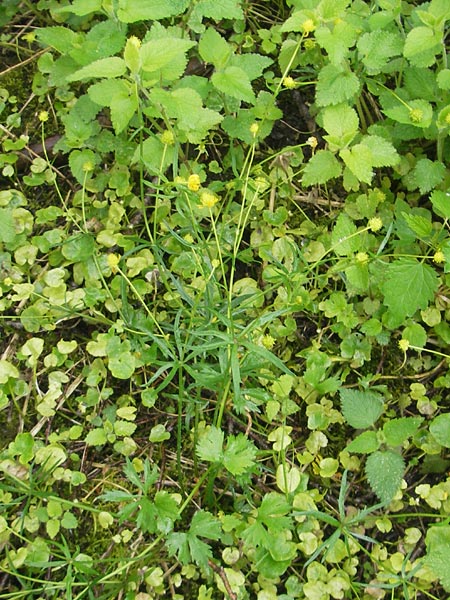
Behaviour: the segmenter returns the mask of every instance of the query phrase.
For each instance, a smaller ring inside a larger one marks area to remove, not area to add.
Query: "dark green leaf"
[[[399,454],[391,451],[376,451],[367,458],[366,465],[366,473],[371,487],[381,501],[387,503],[391,501],[400,487],[404,473],[405,467],[403,459]]]

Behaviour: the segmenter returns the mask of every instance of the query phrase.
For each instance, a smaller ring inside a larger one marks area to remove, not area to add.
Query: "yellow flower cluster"
[[[383,223],[380,217],[372,217],[368,222],[368,228],[373,232],[377,232],[383,227]]]

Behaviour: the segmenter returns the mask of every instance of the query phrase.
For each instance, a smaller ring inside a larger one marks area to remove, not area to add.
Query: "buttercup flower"
[[[188,189],[195,192],[199,190],[200,186],[200,178],[198,174],[191,174],[188,178],[187,185]]]
[[[203,191],[200,197],[200,202],[202,207],[211,208],[218,202],[218,197],[212,193],[208,191]]]

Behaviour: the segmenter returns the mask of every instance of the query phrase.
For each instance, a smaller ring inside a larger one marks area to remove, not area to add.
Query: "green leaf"
[[[403,459],[399,454],[391,451],[377,451],[367,457],[366,464],[366,474],[370,485],[372,489],[383,503],[387,503],[391,501],[400,487],[404,473],[405,467]]]
[[[54,27],[42,28],[38,30],[37,35],[38,40],[43,43],[54,48],[62,54],[66,54],[68,50],[69,50],[83,41],[84,36],[82,34],[73,32],[71,29],[61,26],[56,26]]]
[[[383,432],[387,443],[391,446],[399,446],[410,437],[415,434],[423,421],[423,417],[403,417],[392,419],[386,422],[383,427]]]
[[[69,55],[81,66],[87,65],[97,60],[115,55],[122,50],[125,42],[126,29],[121,23],[111,19],[96,24],[89,30],[82,44],[78,44],[70,48]]]
[[[346,446],[345,450],[352,453],[356,453],[369,454],[379,449],[380,443],[377,436],[376,431],[365,431],[359,435],[351,442]]]
[[[85,66],[65,78],[69,82],[80,81],[84,79],[95,78],[112,78],[119,77],[125,74],[126,70],[125,61],[119,57],[109,57],[97,60]]]
[[[421,215],[407,213],[403,211],[401,214],[403,219],[405,220],[409,227],[419,238],[424,239],[428,239],[432,232],[432,223],[430,218],[427,218]]]
[[[355,145],[351,149],[345,148],[340,151],[340,155],[346,165],[358,180],[365,183],[370,183],[373,177],[373,159],[371,150],[365,145],[360,143]]]
[[[435,417],[431,423],[429,428],[430,432],[436,440],[440,445],[446,448],[450,448],[450,413],[445,413]]]
[[[247,54],[234,55],[231,60],[231,66],[235,66],[243,70],[247,75],[250,81],[252,81],[262,75],[264,70],[273,62],[270,58],[254,53],[245,53]]]
[[[210,513],[204,510],[200,510],[193,515],[189,531],[189,533],[198,536],[204,537],[208,539],[216,540],[220,539],[222,533],[220,521]]]
[[[134,92],[130,90],[130,92],[120,93],[116,93],[111,100],[110,109],[110,113],[111,119],[116,135],[120,134],[127,126],[130,121],[137,112],[138,106],[138,101]]]
[[[446,171],[445,165],[441,162],[424,158],[419,160],[418,160],[414,168],[404,179],[407,183],[408,189],[416,189],[418,188],[422,195],[431,191],[443,181]]]
[[[388,265],[386,272],[386,277],[385,281],[382,285],[382,290],[385,299],[385,303],[398,323],[403,322],[406,317],[413,316],[418,309],[426,309],[429,303],[434,299],[434,295],[438,287],[439,281],[437,274],[433,268],[414,259],[399,259]]]
[[[428,67],[434,64],[435,60],[435,56],[441,49],[441,35],[439,31],[434,31],[430,28],[426,27],[414,27],[407,35],[404,46],[403,55],[414,65],[420,67]]]
[[[140,50],[141,64],[141,69],[147,73],[156,71],[166,66],[173,61],[177,60],[180,56],[184,57],[185,52],[195,45],[195,42],[174,38],[167,38],[165,39],[155,39],[143,44]]]
[[[199,458],[208,462],[222,463],[224,457],[223,452],[224,432],[216,427],[215,426],[211,426],[206,433],[202,434],[197,443],[196,453]]]
[[[327,26],[318,26],[314,33],[316,40],[319,46],[325,49],[331,63],[337,65],[341,64],[348,55],[350,47],[353,46],[357,38],[358,31],[352,24],[342,19],[337,19],[332,30]]]
[[[91,173],[100,160],[97,154],[95,154],[91,149],[86,149],[82,150],[73,150],[69,156],[69,165],[73,175],[80,185],[84,184],[85,180],[90,178]]]
[[[16,232],[12,212],[9,208],[0,208],[0,243],[2,242],[7,244],[13,242],[16,236]]]
[[[363,137],[361,144],[369,148],[371,155],[371,163],[373,167],[379,167],[394,166],[400,162],[400,157],[391,142],[377,135],[368,135]]]
[[[133,23],[139,21],[164,19],[176,15],[181,15],[189,5],[190,0],[145,0],[145,3],[141,0],[119,0],[119,7],[117,13],[118,18],[123,22],[128,23]]]
[[[89,234],[79,234],[71,237],[64,242],[61,247],[61,252],[66,259],[73,262],[84,262],[93,257],[95,245],[95,241],[93,236]]]
[[[426,536],[426,546],[427,548],[426,563],[436,575],[438,577],[446,592],[450,592],[450,572],[448,559],[450,555],[450,525],[441,525],[439,526],[433,526],[428,529]]]
[[[413,322],[408,325],[404,329],[402,334],[402,338],[408,340],[410,344],[419,348],[423,348],[426,343],[428,338],[427,333],[423,327],[418,323]]]
[[[334,152],[348,145],[353,139],[358,132],[359,124],[359,119],[355,110],[346,104],[342,104],[334,106],[329,106],[322,111],[323,126],[329,135],[323,136],[329,145],[330,150]]]
[[[319,106],[335,105],[351,99],[358,93],[360,86],[359,78],[355,74],[344,67],[330,64],[321,69],[318,78],[318,82],[316,88],[316,101]]]
[[[382,413],[384,404],[382,396],[376,392],[345,389],[340,390],[340,397],[343,416],[349,425],[356,429],[363,429],[371,427],[375,423]]]
[[[366,67],[368,74],[373,75],[382,72],[391,58],[402,54],[403,46],[403,40],[398,32],[390,32],[379,29],[366,33],[360,36],[357,43],[358,52],[362,55],[362,61]]]
[[[107,437],[104,428],[95,428],[88,433],[85,438],[85,443],[89,446],[97,446],[104,445],[107,441]]]
[[[221,92],[238,99],[252,104],[255,102],[255,98],[249,77],[247,75],[240,67],[230,66],[219,72],[216,72],[212,75],[211,80],[212,84]]]
[[[430,195],[430,199],[435,213],[443,218],[450,219],[450,193],[438,190],[434,190]]]
[[[357,228],[352,219],[345,213],[341,212],[337,219],[331,235],[331,240],[333,249],[336,254],[342,256],[349,256],[360,249],[360,236],[356,235]]]
[[[201,37],[199,43],[198,48],[200,56],[205,62],[213,64],[216,69],[224,69],[231,58],[232,52],[231,46],[228,43],[215,29],[210,27],[205,32]]]
[[[19,372],[17,368],[12,364],[8,361],[0,358],[0,384],[7,383],[9,378],[15,378],[15,379],[19,378]]]
[[[71,4],[67,6],[56,7],[51,10],[57,14],[59,14],[67,12],[72,13],[78,16],[84,16],[101,10],[102,4],[102,0],[74,0]]]
[[[318,150],[311,158],[303,171],[302,184],[305,186],[320,185],[325,183],[331,179],[338,177],[342,171],[341,165],[332,152],[328,150]]]
[[[255,445],[247,437],[240,433],[238,436],[229,436],[227,439],[227,444],[224,452],[223,463],[226,469],[233,475],[241,475],[250,469],[255,466],[255,460],[257,451]]]
[[[222,0],[219,2],[216,0],[198,0],[194,5],[189,22],[190,25],[200,23],[203,17],[211,18],[217,22],[223,19],[240,20],[244,20],[244,14],[242,10],[240,0]]]

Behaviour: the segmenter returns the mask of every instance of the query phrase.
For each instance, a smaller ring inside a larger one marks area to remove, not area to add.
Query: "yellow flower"
[[[380,230],[382,228],[383,224],[383,223],[380,217],[372,217],[368,222],[368,227],[372,232],[376,232]]]
[[[307,19],[303,22],[302,27],[303,31],[305,35],[307,35],[315,30],[315,24],[313,20],[311,19]]]
[[[211,208],[215,206],[215,205],[218,201],[218,197],[212,193],[208,191],[203,191],[200,197],[200,202],[202,207]]]
[[[437,251],[436,251],[433,257],[433,261],[437,264],[441,264],[441,263],[445,262],[445,257],[444,253],[440,250],[439,250]]]
[[[365,252],[358,252],[356,255],[356,260],[359,264],[363,264],[367,263],[369,258],[367,253]]]
[[[409,117],[412,123],[418,123],[422,122],[423,118],[423,111],[418,108],[414,108],[416,109],[411,109],[409,112]]]
[[[316,137],[315,136],[311,136],[307,139],[306,144],[308,145],[314,150],[317,146],[318,145],[318,141]]]
[[[291,76],[288,76],[283,78],[283,85],[288,89],[293,89],[297,87],[297,85],[295,81]]]
[[[407,339],[403,338],[398,342],[398,344],[400,349],[404,352],[405,352],[409,349],[410,345],[409,341]]]
[[[268,335],[264,335],[261,340],[262,345],[267,349],[270,350],[272,349],[275,343],[275,339],[270,335],[266,334]]]
[[[191,174],[188,178],[187,185],[188,189],[195,192],[199,190],[200,188],[200,178],[198,174]]]
[[[174,136],[172,132],[168,130],[165,130],[161,135],[161,142],[165,145],[169,146],[173,145],[175,140]]]
[[[49,117],[49,115],[48,111],[44,110],[40,111],[38,116],[39,120],[43,123],[48,121]]]
[[[82,168],[83,172],[90,172],[94,170],[94,165],[92,161],[88,160],[83,163]]]
[[[116,273],[118,269],[118,265],[120,261],[120,258],[117,254],[111,253],[107,255],[107,262],[112,272],[112,273]]]
[[[252,123],[249,129],[250,129],[250,131],[254,137],[256,136],[259,130],[259,124],[255,122],[253,123]]]

